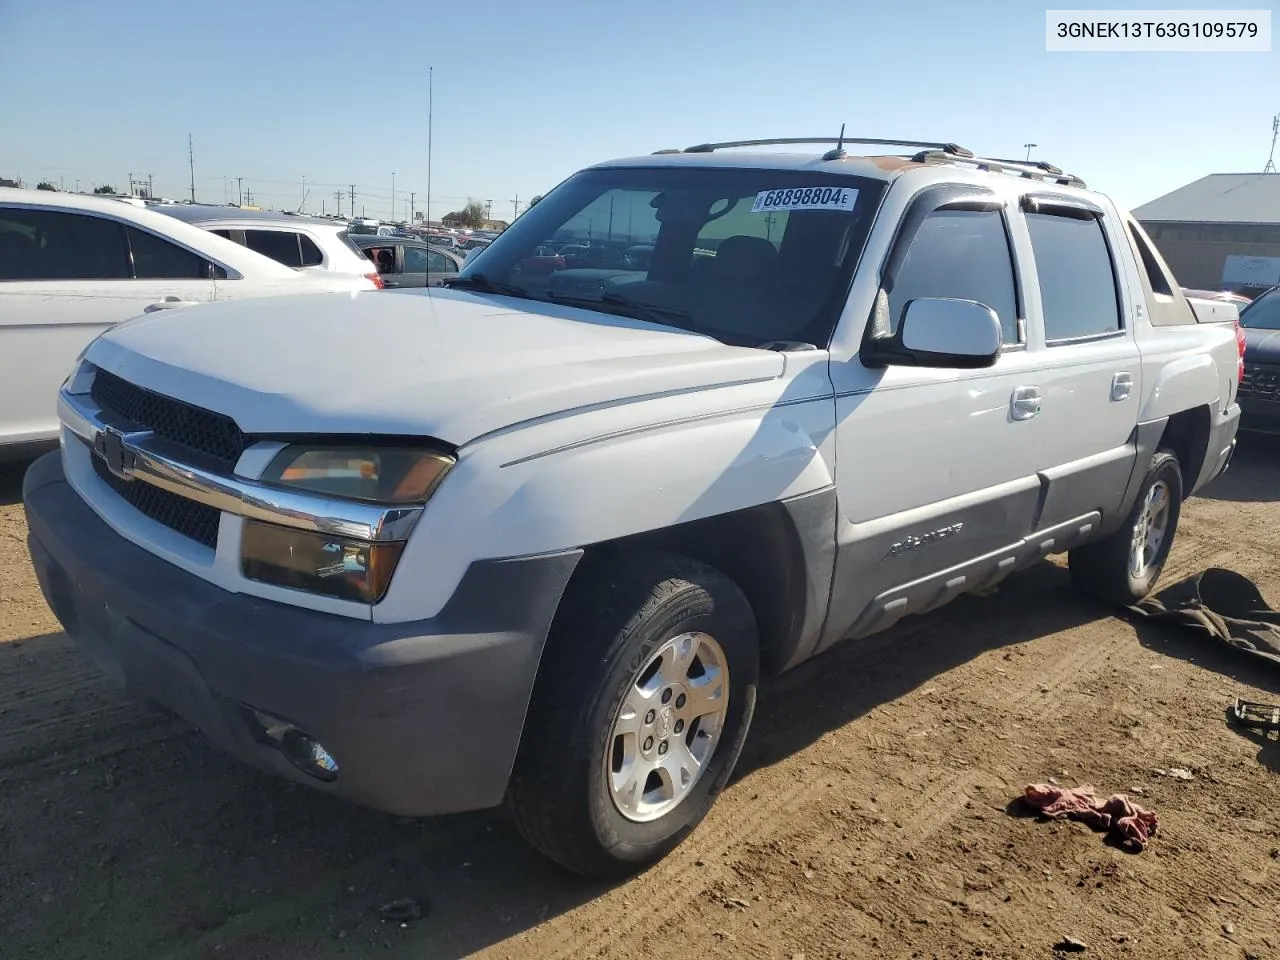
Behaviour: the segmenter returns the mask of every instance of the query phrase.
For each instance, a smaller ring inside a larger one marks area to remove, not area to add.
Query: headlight
[[[331,496],[390,504],[420,503],[426,501],[455,461],[453,457],[439,452],[393,448],[312,449],[290,446],[280,451],[268,465],[261,479],[266,482],[308,490]]]
[[[242,572],[246,578],[332,597],[372,604],[383,598],[404,547],[403,541],[370,541],[308,531],[252,520],[245,522],[242,544]],[[389,447],[311,448],[290,445],[274,457],[262,475],[263,482],[319,493],[325,496],[394,506],[426,502],[454,463],[456,458],[439,452]]]

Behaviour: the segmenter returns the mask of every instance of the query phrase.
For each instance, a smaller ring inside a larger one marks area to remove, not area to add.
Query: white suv
[[[57,439],[56,391],[79,353],[95,336],[116,323],[141,314],[210,301],[314,292],[372,290],[376,284],[361,276],[332,274],[306,277],[248,249],[157,212],[114,200],[51,192],[0,188],[0,459],[21,459]]]
[[[379,288],[383,285],[378,273],[363,254],[348,241],[345,225],[325,219],[284,213],[202,205],[166,205],[155,208],[167,215],[202,228],[247,247],[288,267],[305,272],[324,272],[363,277]]]
[[[592,874],[632,870],[665,854],[690,833],[728,782],[752,720],[760,678],[994,583],[1052,553],[1068,552],[1071,577],[1084,591],[1123,605],[1147,594],[1168,557],[1183,500],[1225,469],[1235,445],[1240,350],[1233,323],[1200,322],[1134,219],[1056,168],[981,159],[951,144],[910,144],[907,155],[753,154],[723,144],[602,164],[571,176],[520,218],[444,290],[211,306],[189,316],[125,325],[94,342],[62,392],[63,452],[37,460],[23,483],[32,559],[48,602],[77,644],[136,692],[184,714],[233,755],[321,790],[406,816],[508,804],[526,838],[561,863]],[[543,250],[561,240],[580,241],[573,267]]]

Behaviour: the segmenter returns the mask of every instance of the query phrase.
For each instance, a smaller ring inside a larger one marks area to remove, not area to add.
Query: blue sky
[[[953,140],[986,155],[1023,157],[1027,141],[1040,144],[1033,153],[1079,175],[1126,206],[1138,205],[1209,172],[1261,171],[1269,149],[1271,116],[1280,111],[1279,54],[1045,53],[1044,4],[934,1],[880,5],[821,1],[685,0],[429,3],[394,0],[362,6],[325,0],[227,0],[214,4],[150,1],[0,0],[0,176],[125,187],[128,175],[154,174],[157,195],[187,196],[187,135],[194,135],[197,199],[220,203],[238,175],[262,205],[296,207],[309,184],[308,209],[333,209],[337,185],[356,183],[356,205],[372,216],[390,215],[393,170],[400,217],[412,190],[420,208],[427,188],[427,68],[434,67],[433,217],[471,198],[493,201],[493,216],[510,218],[516,196],[526,201],[592,161],[717,139],[836,134],[842,121],[853,135]]]

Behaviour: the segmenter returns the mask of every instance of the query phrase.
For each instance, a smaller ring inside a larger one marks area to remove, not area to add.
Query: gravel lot
[[[0,472],[0,954],[6,958],[247,958],[668,957],[1048,957],[1064,935],[1087,943],[1086,957],[1280,957],[1280,743],[1229,728],[1224,715],[1235,694],[1280,700],[1280,677],[1192,635],[1116,617],[1074,594],[1060,565],[1049,562],[1013,578],[992,596],[967,598],[865,643],[847,644],[768,686],[736,781],[692,840],[647,874],[612,888],[566,876],[525,849],[496,812],[410,822],[356,808],[247,770],[215,753],[186,725],[125,697],[76,654],[43,603],[28,563],[18,468]],[[1251,576],[1280,607],[1280,444],[1245,437],[1231,472],[1187,505],[1166,581],[1218,564]],[[1025,783],[1053,777],[1110,792],[1137,789],[1161,817],[1160,832],[1142,855],[1123,853],[1079,823],[1039,823],[1006,809]],[[418,901],[425,915],[405,926],[380,920],[379,907],[404,896]],[[1152,773],[1174,766],[1194,772],[1189,782]]]

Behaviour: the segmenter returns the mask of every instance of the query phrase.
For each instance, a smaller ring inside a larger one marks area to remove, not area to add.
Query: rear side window
[[[299,240],[300,235],[292,231],[258,230],[245,229],[244,234],[247,247],[284,265],[295,269],[304,265]]]
[[[1099,220],[1091,216],[1083,218],[1043,213],[1027,213],[1026,217],[1039,278],[1046,341],[1054,342],[1108,334],[1118,331],[1121,325],[1115,274],[1110,252]]]
[[[912,240],[888,296],[892,331],[896,330],[907,304],[917,298],[943,298],[972,300],[990,307],[999,319],[1005,344],[1018,343],[1017,303],[1013,264],[1003,215],[997,210],[955,210],[941,209],[929,214]]]
[[[135,277],[139,279],[207,279],[213,275],[212,264],[203,258],[167,240],[133,227],[128,227],[127,232],[133,259]]]
[[[128,279],[130,274],[124,230],[118,221],[81,214],[58,211],[14,208],[0,208],[0,280]]]
[[[305,267],[322,265],[324,259],[321,250],[311,238],[304,234],[299,234],[298,238],[301,255],[301,265]]]

